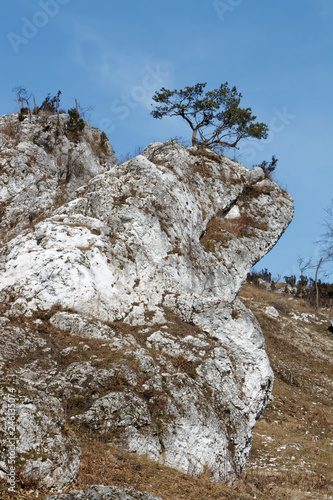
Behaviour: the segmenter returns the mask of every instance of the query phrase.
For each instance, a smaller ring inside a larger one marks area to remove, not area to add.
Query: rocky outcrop
[[[37,116],[32,114],[20,122],[18,113],[0,117],[0,236],[2,241],[6,241],[14,236],[18,235],[23,229],[32,227],[56,208],[62,205],[71,198],[72,193],[79,187],[85,184],[93,177],[108,170],[111,166],[116,164],[116,159],[111,145],[98,129],[91,127],[87,122],[79,141],[66,132],[66,124],[69,118],[67,114],[50,115],[46,113]]]
[[[0,342],[4,344],[0,368],[4,384],[32,388],[60,402],[71,425],[70,438],[87,428],[109,442],[197,476],[207,467],[217,482],[232,478],[243,469],[251,446],[251,434],[256,420],[269,401],[273,379],[260,328],[254,316],[236,296],[251,267],[273,247],[291,220],[293,213],[292,198],[258,168],[252,170],[208,150],[187,149],[174,142],[149,145],[141,155],[121,165],[101,165],[91,170],[93,178],[70,194],[61,206],[51,203],[40,220],[22,230],[9,229],[10,234],[0,252],[0,293],[4,333]],[[89,149],[85,138],[76,146]],[[18,366],[14,378],[10,363]],[[74,186],[77,181],[75,171],[70,179]],[[15,339],[8,348],[8,337]]]
[[[48,497],[48,500],[117,500],[161,500],[160,498],[154,497],[148,493],[144,493],[138,492],[131,488],[127,488],[123,490],[113,486],[109,487],[103,486],[92,486],[88,490],[82,491],[84,490],[73,491],[67,494],[55,496]]]
[[[10,390],[12,385],[0,389],[1,412],[0,423],[0,431],[3,437],[0,455],[0,465],[2,472],[9,470],[8,463],[8,456],[17,457],[19,461],[21,476],[22,480],[35,481],[44,487],[60,491],[70,484],[75,478],[79,467],[81,454],[77,440],[66,431],[64,412],[60,400],[29,387],[29,383],[21,391],[18,387],[13,394]],[[11,409],[15,409],[15,421],[10,421]],[[15,444],[15,452],[11,454],[12,448]]]

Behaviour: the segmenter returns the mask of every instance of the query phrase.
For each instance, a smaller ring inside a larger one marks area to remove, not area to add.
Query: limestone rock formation
[[[79,466],[81,453],[76,438],[67,434],[65,427],[64,412],[59,399],[49,396],[42,391],[29,388],[29,383],[21,391],[18,387],[14,394],[7,390],[13,386],[1,387],[0,392],[0,431],[3,435],[3,444],[0,455],[0,465],[3,472],[8,469],[8,451],[11,443],[15,445],[15,454],[19,459],[21,467],[20,471],[23,480],[36,480],[42,486],[60,491],[75,479]],[[15,406],[15,420],[9,424],[10,409],[14,408],[12,401]],[[13,436],[19,435],[18,440]]]
[[[18,113],[0,117],[0,235],[3,242],[20,233],[23,229],[28,228],[35,224],[69,199],[74,191],[93,177],[108,170],[111,166],[116,164],[115,154],[109,141],[105,141],[99,130],[91,127],[87,122],[79,142],[73,139],[66,131],[67,114],[50,115],[45,113],[37,116],[33,115],[20,123]]]
[[[103,164],[96,155],[85,163],[85,186],[76,169],[71,173],[70,188],[56,187],[65,195],[61,203],[53,191],[60,175],[52,171],[62,150],[43,153],[43,188],[26,188],[12,205],[5,190],[4,238],[0,253],[1,351],[0,370],[3,386],[11,385],[16,390],[38,391],[63,407],[71,429],[68,437],[59,421],[44,411],[44,406],[30,396],[36,408],[62,435],[62,443],[71,438],[75,450],[75,433],[88,428],[108,442],[196,476],[208,468],[215,481],[231,479],[243,469],[250,450],[253,426],[270,399],[273,378],[259,324],[251,313],[236,296],[251,267],[274,246],[292,219],[292,198],[258,168],[253,170],[210,151],[186,148],[172,141],[149,145],[141,155],[121,165],[113,165],[112,149]],[[16,178],[33,144],[34,123],[22,142],[17,143],[15,153],[6,145],[1,156],[7,183],[11,183],[7,163],[12,160],[12,177]],[[23,214],[34,205],[35,191],[39,204],[39,216],[29,224],[19,221],[11,227],[7,222],[9,216],[14,223],[14,209]],[[71,457],[60,450],[58,460],[63,460],[64,472],[77,462],[79,453],[74,451]],[[40,184],[37,168],[31,172],[25,162],[25,173],[31,176],[29,185]],[[81,138],[76,148],[93,155],[88,139]],[[40,480],[52,485],[48,473],[40,468]],[[35,435],[35,448],[43,448],[43,441]],[[20,455],[26,471],[29,466],[23,451]],[[58,470],[57,459],[52,455],[52,468]],[[23,427],[18,442],[27,440]],[[19,149],[24,156],[17,163]],[[0,433],[5,426],[0,419]],[[45,198],[45,211],[40,208]]]
[[[70,493],[61,495],[48,497],[48,500],[117,500],[161,500],[160,498],[154,497],[148,493],[144,493],[138,492],[131,488],[127,488],[123,490],[113,486],[109,487],[103,486],[93,486],[86,490],[79,490],[70,492]]]

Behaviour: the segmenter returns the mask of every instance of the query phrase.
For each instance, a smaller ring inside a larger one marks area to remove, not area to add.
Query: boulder
[[[275,318],[277,318],[279,317],[279,313],[275,307],[271,306],[267,306],[265,310],[266,314]]]

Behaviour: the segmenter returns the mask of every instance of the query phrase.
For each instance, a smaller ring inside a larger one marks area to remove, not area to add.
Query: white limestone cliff
[[[34,128],[40,127],[37,122],[28,125],[15,148],[2,136],[0,188],[4,222],[0,222],[4,235],[0,253],[0,295],[3,330],[0,341],[3,346],[0,370],[4,386],[19,384],[58,400],[66,411],[75,430],[88,427],[111,443],[197,476],[207,467],[216,482],[231,479],[243,469],[250,450],[253,426],[270,399],[273,378],[260,327],[252,314],[236,296],[251,267],[274,246],[292,219],[293,208],[291,196],[265,176],[261,168],[249,170],[241,164],[207,150],[187,149],[174,142],[151,144],[137,157],[121,165],[114,165],[111,146],[106,159],[95,155],[87,139],[82,138],[75,147],[83,152],[86,184],[82,185],[78,171],[73,171],[65,187],[59,185],[59,175],[52,171],[61,152],[73,146],[61,139],[55,151],[37,154],[36,158],[42,158],[43,184],[39,180],[39,171],[27,164],[28,153],[33,146]],[[38,217],[8,226],[15,213],[26,214],[34,205],[34,196],[38,201]],[[52,487],[51,472],[40,471],[40,481]],[[57,125],[57,117],[51,116],[44,125],[50,134]],[[31,187],[19,190],[19,177],[24,183],[27,175]],[[14,376],[9,365],[19,360],[19,367]],[[44,356],[31,356],[37,345]],[[68,485],[76,471],[65,475]],[[56,189],[65,195],[60,204]],[[39,399],[31,403],[39,408]],[[8,338],[14,339],[8,348]],[[53,456],[53,471],[57,460]]]

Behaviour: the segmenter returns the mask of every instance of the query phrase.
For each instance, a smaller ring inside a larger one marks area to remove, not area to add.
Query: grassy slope
[[[290,296],[245,285],[240,295],[245,304],[251,308],[259,320],[265,335],[268,353],[276,378],[273,391],[274,399],[257,423],[254,433],[253,446],[249,462],[241,480],[232,489],[209,482],[209,471],[200,478],[194,478],[135,455],[97,441],[93,435],[81,435],[82,460],[76,488],[85,488],[92,484],[113,484],[119,487],[133,487],[142,491],[147,491],[166,500],[210,500],[217,499],[244,500],[252,498],[263,499],[316,499],[333,498],[332,472],[333,468],[333,396],[332,385],[333,363],[332,359],[333,335],[327,332],[328,318],[333,316],[333,311],[323,311],[316,317],[305,316],[314,312],[300,300],[292,300]],[[0,498],[30,499],[35,498],[42,499],[46,496],[32,485],[27,485],[13,496],[7,496],[5,484],[0,485]],[[267,305],[272,305],[281,313],[277,319],[265,314]]]
[[[294,300],[289,296],[245,285],[241,293],[241,297],[245,304],[253,310],[261,325],[266,341],[266,347],[275,375],[275,381],[273,391],[274,399],[259,420],[254,431],[252,452],[246,471],[250,483],[255,484],[262,493],[262,498],[288,499],[319,498],[333,498],[333,368],[333,335],[326,330],[329,324],[328,318],[333,318],[333,311],[325,310],[316,315],[302,299]],[[269,305],[274,305],[281,315],[276,319],[271,317],[264,312]]]

